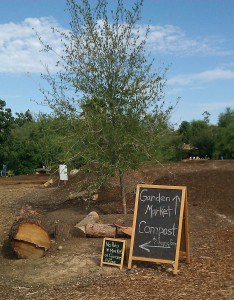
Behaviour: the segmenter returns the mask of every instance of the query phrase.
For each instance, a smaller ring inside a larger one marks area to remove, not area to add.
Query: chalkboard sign
[[[120,267],[121,270],[123,266],[123,264],[124,256],[126,244],[126,241],[124,240],[118,239],[104,238],[103,242],[102,255],[101,262],[101,266],[104,264],[112,265]]]
[[[172,263],[174,266],[174,272],[177,272],[179,253],[182,229],[182,225],[186,223],[186,228],[182,231],[185,233],[186,245],[185,253],[188,255],[188,235],[186,230],[188,223],[183,218],[184,212],[187,218],[187,198],[186,187],[149,185],[141,184],[137,186],[133,225],[133,232],[131,242],[129,261],[129,268],[131,268],[132,260],[140,260],[167,263]]]

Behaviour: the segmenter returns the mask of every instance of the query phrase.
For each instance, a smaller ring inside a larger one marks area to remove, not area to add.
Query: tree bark
[[[72,229],[71,225],[66,223],[58,223],[57,225],[56,223],[55,230],[55,237],[56,241],[64,241],[70,239],[72,235],[71,233],[71,229]]]
[[[125,188],[124,183],[124,175],[122,171],[122,170],[119,169],[119,177],[120,181],[121,193],[123,205],[123,213],[126,214],[127,214],[126,198]]]
[[[94,224],[90,223],[86,225],[86,236],[89,237],[116,237],[116,227],[117,226],[108,224],[92,223]]]

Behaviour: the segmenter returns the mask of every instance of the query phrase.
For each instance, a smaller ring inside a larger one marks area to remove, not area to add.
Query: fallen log
[[[117,236],[121,237],[130,236],[132,235],[132,227],[126,227],[115,224],[114,224],[116,227]]]
[[[52,185],[53,183],[53,179],[52,179],[48,180],[48,181],[44,183],[44,187],[48,187]]]
[[[9,237],[11,244],[12,249],[16,254],[20,258],[39,258],[44,256],[46,252],[51,246],[51,241],[48,233],[38,223],[24,220],[21,219],[13,224],[10,230]]]
[[[107,224],[93,223],[89,223],[86,225],[85,232],[87,237],[116,237],[116,226],[114,225]]]
[[[100,219],[98,214],[94,211],[91,212],[82,220],[77,224],[73,227],[76,229],[84,233],[86,233],[86,228],[87,224],[91,224],[99,222]]]

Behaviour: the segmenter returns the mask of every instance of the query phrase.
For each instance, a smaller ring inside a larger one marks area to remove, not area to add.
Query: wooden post
[[[186,262],[189,263],[190,263],[190,252],[189,235],[189,231],[188,227],[189,229],[188,222],[188,205],[187,190],[186,190],[185,207],[185,211],[184,216],[185,220],[184,225],[185,223],[185,233],[186,249]]]
[[[182,227],[183,221],[184,208],[185,204],[186,192],[183,188],[182,192],[182,196],[180,210],[179,223],[178,230],[177,245],[176,250],[175,261],[173,265],[174,269],[173,273],[176,274],[177,274],[178,270],[179,254],[181,238]]]

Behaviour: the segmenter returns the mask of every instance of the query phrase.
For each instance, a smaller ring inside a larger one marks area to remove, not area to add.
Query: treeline
[[[56,164],[65,159],[64,158],[64,152],[67,148],[63,146],[64,133],[59,130],[59,122],[49,115],[43,114],[38,114],[37,116],[33,116],[29,110],[24,113],[17,113],[13,116],[11,109],[5,107],[6,105],[5,101],[0,100],[0,166],[6,163],[8,171],[10,170],[15,174],[23,174],[34,173],[36,168],[44,166],[51,168]]]
[[[204,120],[194,120],[190,122],[184,121],[181,124],[178,130],[181,137],[183,143],[184,143],[191,147],[184,150],[184,155],[203,158],[220,159],[231,159],[234,152],[234,110],[230,108],[226,108],[224,112],[219,115],[217,125],[211,125],[209,121],[209,112],[203,112]]]
[[[82,154],[82,149],[80,142],[84,143],[84,139],[79,139],[82,135],[82,131],[90,130],[82,125],[83,116],[74,119],[39,113],[38,115],[32,115],[29,110],[24,113],[16,113],[14,116],[11,109],[6,107],[6,102],[0,99],[0,169],[3,164],[6,164],[8,170],[15,174],[21,174],[34,173],[36,168],[44,166],[55,171],[60,163],[65,163],[72,168],[78,168],[87,163]],[[171,125],[168,119],[162,119],[161,122],[150,122],[149,131],[150,142],[153,150],[156,154],[156,160],[160,162],[175,161],[191,156],[203,158],[218,159],[222,157],[225,159],[230,159],[234,150],[234,110],[227,108],[224,112],[220,114],[217,125],[211,125],[209,122],[209,113],[205,112],[203,120],[183,121],[178,129],[174,129]],[[96,152],[95,148],[87,141],[87,146],[91,151]],[[134,157],[131,166],[134,167]],[[131,151],[125,155],[131,155]],[[145,157],[145,163],[149,158]],[[146,126],[144,122],[141,126]],[[139,123],[137,128],[140,130]],[[144,158],[140,160],[144,162]]]

